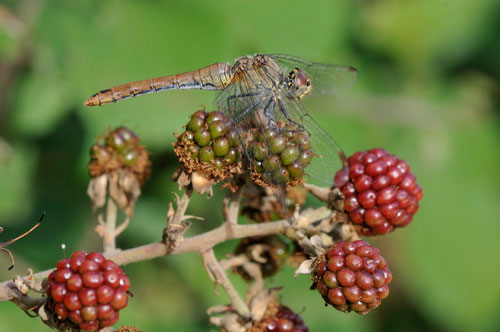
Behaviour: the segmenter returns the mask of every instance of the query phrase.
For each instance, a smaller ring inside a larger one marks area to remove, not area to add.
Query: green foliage
[[[202,91],[173,91],[90,109],[80,105],[93,92],[126,82],[192,70],[218,61],[231,62],[238,56],[256,53],[288,53],[317,61],[354,65],[361,73],[352,91],[304,101],[307,109],[348,153],[379,146],[407,160],[425,192],[420,209],[411,226],[374,241],[382,249],[394,276],[389,299],[366,317],[342,314],[324,306],[317,293],[308,291],[309,280],[303,276],[293,280],[291,268],[271,280],[270,285],[285,285],[281,299],[294,310],[300,312],[312,331],[382,330],[493,330],[497,323],[500,263],[496,256],[500,252],[499,155],[498,87],[500,54],[497,17],[499,3],[492,0],[468,1],[301,1],[247,1],[236,5],[231,1],[69,1],[44,1],[24,37],[11,33],[10,26],[0,20],[0,70],[16,63],[23,51],[30,54],[28,65],[21,66],[5,88],[9,98],[0,101],[0,225],[6,229],[1,238],[6,240],[30,227],[43,209],[48,215],[40,228],[11,247],[19,265],[12,272],[0,269],[1,281],[23,273],[27,267],[46,270],[64,255],[59,246],[64,241],[69,249],[100,250],[100,244],[92,230],[96,223],[86,196],[88,149],[97,136],[116,125],[128,125],[153,152],[153,178],[146,184],[131,225],[119,240],[120,247],[125,248],[160,240],[168,202],[177,186],[169,182],[176,164],[171,145],[175,133],[203,103],[210,112],[213,93]],[[213,295],[212,286],[196,255],[184,255],[126,266],[135,296],[119,321],[150,331],[169,330],[206,331],[205,307],[226,301],[225,295]],[[196,222],[188,235],[217,226],[221,219],[219,196],[211,199],[197,198],[188,214],[204,216],[206,221]],[[39,320],[29,319],[11,303],[1,303],[0,330],[41,330]],[[6,6],[17,16],[17,1],[7,1]],[[8,267],[7,257],[0,255],[0,266]],[[219,257],[232,248],[230,244],[218,251]],[[20,21],[30,16],[20,10]],[[245,284],[232,277],[243,290]]]

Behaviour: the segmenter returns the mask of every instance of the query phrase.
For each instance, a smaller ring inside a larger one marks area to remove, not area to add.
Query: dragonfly
[[[332,186],[334,173],[343,167],[344,160],[342,150],[332,137],[311,117],[302,104],[302,99],[308,96],[335,93],[350,88],[357,78],[358,72],[354,67],[341,65],[316,63],[296,56],[281,54],[257,54],[238,58],[234,64],[224,63],[217,63],[189,72],[127,83],[97,92],[83,103],[87,106],[99,106],[150,93],[178,89],[191,89],[218,90],[214,103],[215,108],[230,115],[234,125],[241,131],[257,127],[281,128],[289,126],[305,131],[310,137],[313,151],[316,156],[307,167],[307,174],[315,184]]]

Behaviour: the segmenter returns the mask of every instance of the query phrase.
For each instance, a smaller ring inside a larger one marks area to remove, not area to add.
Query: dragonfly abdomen
[[[231,81],[233,77],[232,68],[229,64],[223,63],[215,63],[215,64],[193,71],[180,74],[166,76],[128,83],[100,91],[89,98],[83,104],[87,106],[93,106],[102,105],[127,99],[128,98],[161,91],[177,89],[195,89],[218,90],[224,89]]]

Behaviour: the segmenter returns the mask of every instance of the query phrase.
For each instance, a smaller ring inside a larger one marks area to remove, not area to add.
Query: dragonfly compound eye
[[[310,84],[310,79],[308,75],[302,70],[298,70],[297,74],[296,75],[296,81],[297,87],[302,87],[311,85]]]

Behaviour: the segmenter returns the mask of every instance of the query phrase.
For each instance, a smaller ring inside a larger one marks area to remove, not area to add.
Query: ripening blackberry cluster
[[[335,177],[335,184],[342,192],[345,197],[344,208],[351,220],[358,228],[363,235],[381,235],[392,231],[396,228],[408,225],[419,208],[419,201],[423,195],[422,188],[417,184],[415,175],[411,172],[408,164],[380,147],[371,150],[357,152],[348,159],[348,165],[338,172]]]
[[[317,289],[323,297],[327,304],[330,304],[338,310],[345,312],[355,311],[360,314],[365,314],[380,305],[381,301],[387,297],[389,293],[388,285],[392,279],[392,275],[387,266],[386,262],[377,249],[364,241],[360,240],[352,242],[339,241],[332,247],[326,251],[325,255],[319,259],[314,272],[312,287]]]
[[[284,331],[307,332],[308,328],[305,324],[301,317],[286,306],[280,306],[278,313],[273,317],[267,318],[265,322],[265,332],[272,332],[276,331],[280,332]]]
[[[86,331],[96,331],[102,328],[114,325],[119,320],[119,311],[127,306],[128,300],[127,292],[130,286],[129,280],[118,265],[110,260],[106,260],[101,253],[87,253],[83,251],[77,251],[69,258],[65,258],[58,262],[57,267],[48,277],[48,284],[46,292],[48,297],[48,308],[54,312],[62,328],[67,329],[80,329]]]
[[[299,332],[308,332],[309,330],[300,316],[292,311],[291,309],[281,304],[274,302],[272,302],[268,307],[264,318],[253,326],[248,332],[284,332],[288,331]]]
[[[256,130],[248,148],[253,173],[262,184],[269,185],[290,185],[292,186],[300,184],[304,175],[304,170],[311,162],[314,155],[311,148],[311,141],[308,133],[298,128],[290,127],[284,127],[282,128],[268,128]]]
[[[228,170],[229,171],[234,168],[239,160],[240,156],[239,150],[240,144],[238,136],[232,127],[227,115],[221,112],[213,111],[208,113],[202,109],[192,114],[190,120],[186,126],[186,130],[178,137],[178,141],[174,143],[175,151],[180,160],[189,172],[200,170],[207,172],[215,177],[220,177],[220,171]]]
[[[139,139],[132,131],[125,127],[120,127],[109,132],[96,143],[92,146],[90,151],[91,161],[88,166],[89,172],[92,177],[97,177],[104,173],[108,173],[118,169],[127,169],[133,172],[137,177],[140,183],[144,183],[150,176],[150,163],[148,153],[144,147],[139,144]]]

